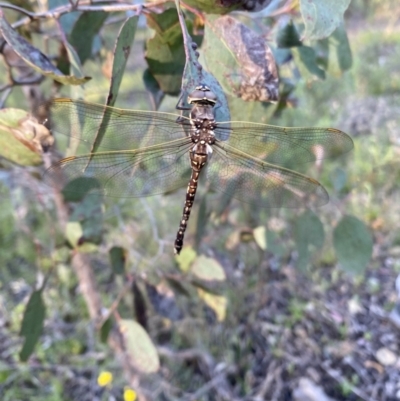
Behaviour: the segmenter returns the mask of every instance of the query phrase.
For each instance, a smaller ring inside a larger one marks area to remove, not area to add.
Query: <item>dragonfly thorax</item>
[[[193,143],[195,144],[191,150],[196,153],[203,155],[211,155],[212,151],[211,145],[215,144],[215,137],[214,130],[217,125],[215,121],[214,107],[216,100],[215,96],[206,85],[202,85],[197,87],[195,91],[191,93],[188,98],[189,103],[193,104],[193,107],[190,113],[190,121],[192,126],[190,135]]]

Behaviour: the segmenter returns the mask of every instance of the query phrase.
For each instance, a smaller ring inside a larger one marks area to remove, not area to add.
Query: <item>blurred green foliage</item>
[[[233,120],[247,119],[284,126],[336,126],[354,136],[355,152],[350,156],[315,167],[314,174],[329,191],[332,201],[328,206],[311,212],[300,210],[255,210],[249,206],[225,200],[201,187],[188,230],[188,245],[177,259],[172,256],[172,245],[183,203],[184,191],[143,199],[64,199],[41,181],[41,169],[15,166],[5,159],[0,159],[0,288],[1,318],[8,323],[1,328],[1,335],[15,340],[20,332],[36,344],[33,356],[39,367],[33,371],[21,364],[14,367],[24,343],[14,341],[8,353],[0,347],[0,355],[9,355],[0,369],[0,397],[5,400],[18,399],[47,400],[84,399],[72,392],[81,377],[96,377],[99,369],[122,371],[106,345],[91,341],[97,337],[105,342],[115,322],[107,316],[99,337],[95,334],[77,276],[71,268],[72,258],[83,242],[93,244],[91,265],[101,300],[106,308],[116,307],[118,317],[128,322],[131,350],[144,365],[147,359],[134,346],[136,320],[140,321],[140,306],[134,305],[130,282],[135,280],[142,295],[147,328],[140,332],[149,348],[155,371],[158,361],[154,344],[176,350],[199,349],[219,361],[237,366],[241,374],[231,375],[244,396],[252,391],[251,381],[245,375],[252,367],[252,347],[264,340],[248,327],[258,322],[257,312],[249,307],[263,285],[289,266],[301,267],[309,283],[329,287],[322,275],[326,266],[333,270],[332,276],[339,280],[346,275],[334,269],[340,265],[344,271],[362,275],[367,267],[380,267],[375,259],[370,260],[372,246],[380,237],[380,246],[390,249],[400,244],[399,175],[397,165],[399,138],[400,73],[398,67],[400,48],[399,33],[389,25],[396,3],[376,0],[368,2],[353,0],[343,29],[322,40],[302,40],[304,25],[299,13],[281,27],[272,17],[247,18],[248,25],[255,30],[258,24],[269,37],[280,69],[282,99],[276,106],[228,98]],[[142,77],[148,67],[162,91],[160,111],[173,111],[178,99],[169,95],[178,92],[176,83],[168,90],[169,77],[156,80],[163,70],[157,59],[161,38],[140,21],[115,104],[119,107],[147,110],[157,104],[147,92]],[[113,14],[106,25],[99,14],[102,25],[93,27],[84,48],[77,48],[84,75],[93,77],[82,89],[56,85],[48,80],[40,83],[40,91],[61,96],[82,96],[85,100],[105,103],[110,82],[114,43],[124,14]],[[194,361],[175,362],[165,350],[158,350],[163,370],[157,377],[142,378],[142,386],[152,389],[165,378],[182,391],[194,392],[205,383]],[[306,318],[308,304],[293,294],[287,294],[288,303],[281,313],[268,317],[270,326],[290,328]],[[179,48],[179,61],[173,58],[168,73],[182,72],[185,59],[181,36],[173,30],[167,39],[173,42],[169,49]],[[5,103],[7,107],[28,108],[28,100],[21,88],[15,87]],[[82,17],[64,26],[71,43],[79,43],[77,29],[82,26]],[[75,224],[70,231],[63,229],[58,202],[71,201],[67,206],[69,220]],[[194,33],[201,38],[205,26],[187,9],[185,14]],[[50,51],[69,65],[60,41],[50,43]],[[272,356],[283,358],[279,339],[269,335]],[[29,40],[43,52],[43,33],[39,34],[32,28]],[[44,283],[40,301],[31,307],[28,300],[38,296],[38,283]],[[350,375],[347,384],[342,384],[342,395],[350,394],[354,380]],[[299,32],[295,39],[282,36],[293,25]],[[26,329],[32,307],[37,325]],[[119,390],[124,386],[124,380],[121,374],[112,385]],[[98,390],[105,400],[111,388]],[[153,23],[163,20],[163,14],[153,15]],[[11,14],[10,22],[16,22],[22,15]],[[44,309],[47,313],[41,337]],[[278,37],[281,49],[273,41]],[[0,65],[3,78],[6,68]],[[351,236],[361,232],[353,242]],[[165,11],[172,16],[173,8]]]

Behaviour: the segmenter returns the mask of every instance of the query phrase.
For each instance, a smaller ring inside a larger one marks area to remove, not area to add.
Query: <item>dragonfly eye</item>
[[[210,91],[209,87],[208,86],[204,84],[201,84],[195,88],[196,90],[206,92],[206,91]]]
[[[204,103],[212,105],[216,104],[217,100],[217,98],[215,94],[206,86],[202,85],[197,87],[196,88],[193,92],[192,91],[188,97],[188,102],[189,104],[196,103]]]

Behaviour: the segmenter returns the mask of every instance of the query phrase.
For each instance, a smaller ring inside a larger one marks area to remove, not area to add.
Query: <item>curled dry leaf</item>
[[[277,102],[279,95],[279,80],[278,73],[274,57],[271,50],[263,36],[259,35],[235,19],[229,16],[223,16],[210,23],[210,28],[235,58],[233,65],[224,65],[225,69],[224,75],[235,95],[246,101],[250,101]]]
[[[36,71],[55,80],[64,84],[76,85],[80,85],[90,80],[90,77],[83,77],[69,76],[65,75],[51,63],[48,57],[30,43],[15,31],[4,17],[4,12],[0,8],[0,32],[5,40],[16,53],[31,67]]]
[[[40,153],[50,147],[54,142],[54,138],[51,134],[50,131],[33,116],[27,113],[26,117],[19,121],[19,126],[13,129],[14,136],[32,150]]]
[[[40,124],[36,118],[25,111],[18,109],[8,108],[0,111],[0,155],[16,163],[23,165],[37,165],[41,163],[41,156],[43,151],[53,144],[54,140],[50,132],[44,125]]]

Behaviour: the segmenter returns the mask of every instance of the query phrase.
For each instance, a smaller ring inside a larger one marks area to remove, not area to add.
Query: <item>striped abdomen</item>
[[[198,180],[201,170],[207,161],[208,156],[206,152],[201,152],[197,150],[190,152],[191,165],[192,171],[190,180],[187,189],[186,199],[180,224],[177,234],[175,242],[175,253],[179,254],[183,246],[183,241],[185,232],[193,204],[198,184]]]

